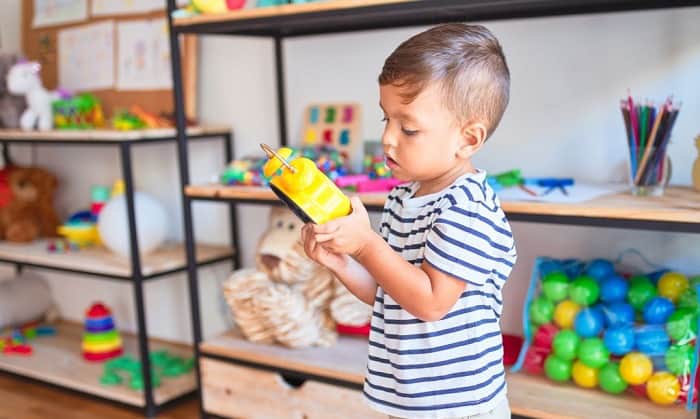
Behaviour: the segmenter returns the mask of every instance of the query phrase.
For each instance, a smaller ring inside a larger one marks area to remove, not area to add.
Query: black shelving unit
[[[175,107],[178,132],[180,175],[183,187],[189,185],[189,171],[187,145],[189,138],[183,130],[185,121],[182,76],[179,66],[180,56],[178,37],[183,34],[206,34],[268,37],[274,39],[275,80],[278,108],[278,121],[280,142],[283,146],[288,144],[285,78],[283,63],[283,38],[332,33],[371,30],[443,23],[456,21],[497,20],[646,10],[700,6],[700,0],[475,0],[470,1],[440,0],[393,2],[379,0],[350,4],[345,1],[343,7],[334,8],[331,2],[326,8],[299,7],[296,13],[286,9],[284,13],[248,14],[241,17],[228,16],[184,19],[178,22],[171,17],[175,7],[175,0],[168,1]],[[192,304],[193,337],[196,357],[238,364],[247,362],[238,358],[200,352],[202,340],[199,307],[198,279],[194,264],[194,238],[191,204],[196,200],[220,202],[230,205],[233,244],[238,249],[239,243],[236,228],[236,206],[242,204],[276,205],[277,201],[246,197],[188,196],[183,190],[184,224],[189,270],[189,286]],[[642,218],[619,218],[604,216],[507,211],[510,220],[516,221],[573,225],[597,226],[614,228],[700,233],[700,222]],[[271,369],[284,374],[291,373],[283,367],[260,365],[261,369]],[[197,363],[197,376],[201,401],[201,374]],[[381,210],[381,205],[368,205],[369,210]],[[205,412],[202,404],[201,416],[216,416]],[[357,383],[345,383],[352,387],[358,387]],[[696,417],[700,419],[700,413],[696,412]]]
[[[81,274],[91,278],[132,282],[134,303],[136,309],[138,332],[138,348],[142,364],[144,406],[138,406],[102,395],[98,395],[61,383],[54,379],[37,378],[35,373],[30,379],[61,388],[77,392],[84,395],[142,411],[148,417],[154,416],[162,409],[171,404],[191,395],[195,388],[162,403],[156,403],[151,382],[151,365],[149,357],[149,345],[145,314],[144,289],[144,282],[187,270],[191,266],[184,261],[178,266],[144,273],[142,257],[139,250],[134,202],[134,185],[132,160],[134,147],[146,144],[172,142],[176,140],[175,131],[171,130],[166,134],[140,135],[134,132],[98,131],[51,131],[46,133],[0,130],[0,143],[7,147],[14,145],[35,145],[59,147],[66,146],[110,147],[118,149],[125,189],[130,247],[130,270],[122,269],[115,273],[97,266],[83,267],[76,263],[75,266],[66,266],[64,255],[52,255],[38,261],[25,255],[20,247],[10,255],[0,255],[0,262],[14,264],[19,272],[25,267],[68,273]],[[224,143],[224,148],[229,151],[225,157],[230,158],[230,146],[232,138],[230,131],[222,129],[194,131],[187,137],[192,140],[205,140],[219,137]],[[229,251],[224,251],[210,257],[192,261],[192,268],[230,261],[237,257],[233,248]],[[24,378],[31,376],[5,369],[0,363],[0,371]]]

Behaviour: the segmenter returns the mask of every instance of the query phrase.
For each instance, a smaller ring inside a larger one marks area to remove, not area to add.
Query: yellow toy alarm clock
[[[293,151],[289,148],[283,147],[276,152],[264,143],[260,145],[268,156],[268,160],[263,167],[263,175],[269,179],[270,187],[279,198],[305,223],[312,222],[318,224],[322,224],[333,219],[348,215],[351,211],[351,204],[349,199],[324,173],[320,171],[312,160],[304,157],[299,157],[291,159]]]

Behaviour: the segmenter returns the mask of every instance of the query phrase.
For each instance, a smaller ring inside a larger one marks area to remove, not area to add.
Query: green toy
[[[600,293],[600,289],[598,283],[590,276],[583,275],[578,277],[570,284],[568,288],[570,299],[581,306],[589,306],[597,301]]]
[[[566,274],[562,272],[551,272],[544,277],[542,281],[542,290],[545,296],[552,302],[558,302],[567,298],[569,285],[569,280]]]
[[[666,324],[666,330],[669,336],[672,340],[683,344],[695,339],[697,332],[697,315],[695,310],[690,308],[680,308],[671,314]]]
[[[557,333],[554,338],[552,344],[554,354],[559,358],[566,361],[571,361],[576,358],[580,340],[579,336],[573,330],[562,330]]]
[[[619,394],[623,392],[627,389],[628,385],[619,373],[619,364],[615,362],[610,362],[602,367],[599,372],[599,386],[605,391],[612,394]]]
[[[600,338],[588,338],[583,340],[582,340],[578,348],[578,358],[582,363],[591,368],[600,368],[608,362],[610,354],[603,342]]]
[[[554,304],[545,297],[541,296],[532,301],[530,308],[530,317],[533,323],[539,325],[545,324],[551,322],[553,317],[554,311]]]
[[[669,371],[675,375],[682,376],[689,374],[691,370],[693,355],[694,357],[693,348],[689,343],[684,345],[672,345],[666,353],[665,356],[665,364]]]
[[[143,390],[144,387],[141,364],[138,360],[128,355],[125,355],[106,362],[104,368],[104,372],[100,379],[101,384],[107,386],[112,386],[121,385],[126,379],[130,389],[137,391]],[[176,377],[191,371],[194,366],[194,358],[187,359],[169,354],[166,350],[152,351],[149,356],[152,365],[151,372],[152,386],[157,387],[161,385],[163,377]]]
[[[572,362],[563,360],[552,354],[547,357],[544,365],[545,373],[548,377],[554,381],[560,382],[564,382],[569,380],[571,376],[572,368]]]
[[[649,278],[642,276],[636,276],[631,279],[627,297],[630,304],[638,311],[642,310],[646,303],[657,295],[657,289]]]

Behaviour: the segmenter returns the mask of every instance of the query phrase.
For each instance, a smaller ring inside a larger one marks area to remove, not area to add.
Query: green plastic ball
[[[600,291],[599,285],[592,277],[583,275],[576,278],[569,286],[569,298],[576,303],[582,306],[588,306],[594,304],[598,299]]]
[[[689,374],[691,369],[693,355],[693,350],[692,345],[686,344],[684,345],[672,345],[667,352],[665,356],[665,364],[669,371],[675,375],[682,376]]]
[[[699,303],[696,289],[694,287],[690,287],[685,291],[681,294],[677,302],[677,308],[688,308],[693,310],[697,312],[700,307],[700,303]]]
[[[542,289],[543,293],[550,301],[557,302],[564,300],[568,296],[569,280],[568,276],[562,272],[551,272],[544,277],[542,281]]]
[[[642,277],[636,280],[631,280],[627,297],[629,302],[635,309],[639,311],[643,309],[646,303],[657,295],[657,290],[653,283],[647,278]]]
[[[608,349],[605,346],[601,338],[589,338],[584,340],[579,344],[578,353],[578,358],[583,364],[591,368],[600,368],[608,362],[610,354]]]
[[[555,335],[552,345],[554,354],[559,358],[563,360],[570,361],[575,360],[580,342],[580,338],[573,330],[562,330]]]
[[[628,385],[621,376],[619,370],[619,364],[614,362],[609,362],[600,369],[599,374],[599,385],[603,391],[613,394],[619,394],[623,392],[627,389]]]
[[[697,335],[697,316],[694,310],[687,308],[680,308],[671,314],[666,324],[666,330],[670,338],[674,341],[685,343],[691,340]]]
[[[551,380],[559,382],[564,382],[569,380],[571,376],[572,367],[572,363],[569,361],[563,360],[554,355],[550,355],[546,358],[544,366],[545,373]]]
[[[530,306],[529,311],[531,321],[536,324],[540,325],[548,323],[552,321],[555,307],[553,302],[544,297],[545,296],[540,296],[533,300]]]

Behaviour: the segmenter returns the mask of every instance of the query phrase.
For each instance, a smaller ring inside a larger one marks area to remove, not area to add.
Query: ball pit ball
[[[586,338],[579,344],[578,353],[578,357],[580,361],[590,368],[600,368],[608,362],[610,354],[603,342],[600,338]]]
[[[697,292],[695,288],[692,287],[687,289],[684,293],[681,294],[677,302],[677,308],[688,308],[697,311],[700,309],[700,304],[698,300]]]
[[[683,345],[672,345],[666,353],[665,358],[665,364],[669,371],[676,376],[684,376],[690,374],[693,356],[693,347],[687,343]]]
[[[683,292],[689,288],[689,280],[685,275],[675,272],[668,272],[661,276],[657,285],[659,295],[667,298],[675,303]]]
[[[536,324],[540,325],[548,323],[552,321],[554,313],[554,303],[548,299],[543,296],[540,296],[532,301],[529,311],[531,321]]]
[[[637,310],[642,310],[647,303],[657,295],[657,290],[649,278],[645,277],[634,277],[630,282],[627,298],[629,303]]]
[[[588,367],[580,361],[575,361],[572,367],[572,377],[574,382],[581,387],[586,388],[595,388],[598,384],[598,369]]]
[[[599,371],[598,377],[600,386],[601,389],[610,394],[619,394],[623,392],[627,389],[628,385],[626,381],[622,377],[619,370],[619,363],[611,362],[602,367]]]
[[[638,351],[650,356],[660,356],[664,355],[670,346],[670,339],[664,327],[660,325],[645,325],[638,327],[635,331],[635,345]]]
[[[583,308],[576,316],[574,322],[574,329],[578,335],[584,338],[588,338],[598,336],[604,328],[604,318],[603,311],[597,307]]]
[[[606,330],[604,334],[603,341],[606,347],[610,352],[612,354],[616,356],[623,356],[634,349],[635,339],[635,335],[634,328],[630,326],[616,326]]]
[[[568,296],[569,279],[566,274],[559,272],[551,272],[542,279],[542,290],[544,295],[552,302],[558,302],[563,300]]]
[[[655,403],[662,405],[669,405],[674,403],[678,398],[680,394],[680,384],[677,377],[666,371],[661,371],[653,374],[649,379],[646,386],[647,394],[650,400]]]
[[[673,312],[675,307],[672,301],[664,297],[654,297],[644,306],[643,313],[644,321],[648,324],[665,324]]]
[[[649,357],[639,352],[631,352],[623,357],[620,363],[620,374],[625,381],[626,382],[631,385],[640,385],[646,383],[653,371],[653,365]]]
[[[547,377],[554,381],[560,382],[564,382],[569,380],[571,376],[572,367],[572,363],[569,361],[563,360],[554,355],[549,355],[545,361],[545,373]]]
[[[570,300],[565,300],[560,302],[559,302],[555,308],[554,315],[554,323],[559,327],[563,329],[570,329],[574,326],[574,321],[581,308],[579,305]]]
[[[597,280],[601,280],[614,273],[614,265],[610,261],[603,259],[595,259],[591,261],[586,270],[586,274],[591,277]]]
[[[675,341],[687,342],[695,338],[697,334],[697,312],[689,308],[679,308],[670,315],[666,324],[666,330],[670,338]]]
[[[580,338],[573,330],[562,330],[555,335],[552,343],[553,353],[559,358],[566,361],[571,361],[575,359],[580,342]]]
[[[544,277],[551,273],[558,272],[563,274],[564,268],[563,270],[562,262],[558,260],[544,260],[539,266],[539,271],[541,276]]]
[[[578,276],[569,286],[569,296],[572,301],[582,306],[588,306],[594,304],[598,299],[600,291],[598,283],[590,276]]]
[[[554,325],[550,324],[544,324],[536,329],[535,335],[533,339],[533,345],[538,347],[545,348],[551,350],[553,338],[557,334],[559,330]]]
[[[635,320],[635,310],[630,304],[623,302],[617,302],[604,306],[602,308],[606,321],[606,325],[610,327],[633,324]]]
[[[600,298],[603,302],[607,303],[622,302],[626,299],[628,291],[628,283],[625,279],[618,275],[612,275],[605,278],[600,285]]]

